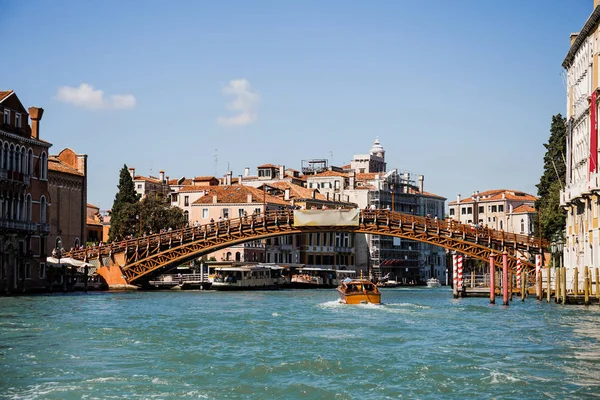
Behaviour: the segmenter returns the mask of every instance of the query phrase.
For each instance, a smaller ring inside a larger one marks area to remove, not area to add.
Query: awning
[[[81,273],[85,273],[85,267],[88,266],[88,274],[96,273],[95,272],[97,268],[93,265],[89,263],[68,257],[60,258],[60,259],[53,257],[47,257],[46,262],[48,266],[53,267],[66,266],[77,267],[77,271]]]

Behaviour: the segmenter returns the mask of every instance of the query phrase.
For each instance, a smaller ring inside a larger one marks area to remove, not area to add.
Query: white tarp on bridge
[[[360,209],[354,209],[344,210],[340,209],[335,209],[331,210],[294,210],[294,226],[359,226],[359,219]]]

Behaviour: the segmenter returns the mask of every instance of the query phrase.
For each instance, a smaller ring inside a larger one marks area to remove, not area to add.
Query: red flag
[[[598,151],[597,140],[598,136],[597,121],[597,95],[595,89],[592,93],[591,97],[590,120],[591,124],[590,131],[590,147],[589,168],[589,172],[588,179],[591,175],[591,174],[596,172],[598,163]]]

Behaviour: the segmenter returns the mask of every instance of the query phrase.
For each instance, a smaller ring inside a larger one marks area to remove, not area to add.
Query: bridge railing
[[[166,244],[186,243],[201,237],[222,236],[240,228],[245,230],[260,226],[272,226],[278,224],[293,224],[293,210],[274,210],[261,214],[254,214],[230,219],[214,221],[210,223],[133,238],[115,241],[111,243],[94,246],[69,252],[69,256],[82,260],[120,252],[133,248],[154,247]],[[361,210],[361,223],[366,224],[372,223],[383,224],[388,224],[393,226],[408,225],[413,229],[420,230],[447,236],[460,235],[466,240],[483,243],[501,243],[507,245],[511,243],[536,249],[540,247],[540,240],[530,236],[511,233],[465,224],[449,219],[443,220],[427,217],[384,210]],[[547,241],[542,241],[542,247],[547,247]]]

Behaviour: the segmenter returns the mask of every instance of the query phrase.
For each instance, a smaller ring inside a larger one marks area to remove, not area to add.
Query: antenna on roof
[[[215,172],[214,176],[217,177],[218,175],[218,171],[217,173],[218,167],[218,149],[215,149],[214,159],[215,165]]]

